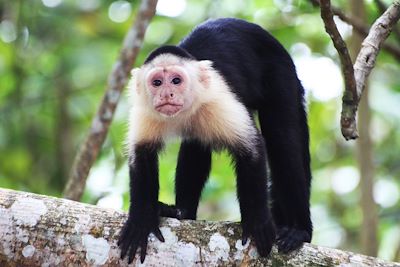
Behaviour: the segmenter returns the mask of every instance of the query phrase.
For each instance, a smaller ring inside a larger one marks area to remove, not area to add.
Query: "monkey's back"
[[[209,20],[196,27],[178,46],[186,50],[198,60],[210,60],[214,62],[214,68],[220,72],[233,90],[250,109],[259,109],[260,105],[265,104],[265,99],[270,98],[273,93],[273,84],[276,79],[283,79],[291,81],[300,85],[300,91],[302,91],[301,85],[298,81],[293,62],[290,56],[281,44],[270,34],[258,25],[240,19],[230,18],[223,18],[221,19]],[[299,86],[291,86],[297,90]]]

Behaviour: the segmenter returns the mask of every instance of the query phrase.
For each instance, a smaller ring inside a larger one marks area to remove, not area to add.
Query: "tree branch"
[[[365,86],[366,80],[375,64],[375,60],[384,41],[388,36],[393,26],[400,19],[400,0],[394,1],[392,5],[388,8],[384,14],[375,21],[363,43],[361,49],[354,65],[354,69],[350,67],[349,59],[351,62],[346,45],[340,35],[333,20],[333,11],[329,0],[310,0],[314,6],[320,4],[321,12],[321,16],[324,22],[326,30],[332,40],[341,60],[342,70],[345,80],[345,90],[342,102],[341,125],[342,133],[346,140],[358,138],[356,119],[356,115],[358,104]],[[366,28],[359,22],[354,22],[357,20],[352,20],[360,31],[365,32]],[[349,20],[340,10],[335,9],[337,14],[344,20]],[[354,92],[354,85],[353,80],[355,80],[356,92]],[[351,75],[351,69],[355,72]],[[391,48],[393,53],[393,46]]]
[[[342,99],[343,105],[341,117],[341,127],[343,136],[347,139],[354,139],[358,137],[355,121],[355,114],[357,110],[357,105],[358,101],[356,87],[356,81],[355,81],[353,65],[346,45],[339,32],[333,19],[333,15],[331,8],[330,0],[320,0],[321,16],[324,22],[326,31],[329,34],[338,53],[342,67],[342,71],[345,82],[345,91]]]
[[[357,98],[359,102],[359,98],[360,99],[365,86],[366,81],[370,73],[375,65],[376,58],[380,50],[382,44],[386,39],[389,35],[392,28],[397,22],[400,18],[400,0],[395,0],[389,7],[385,12],[385,13],[378,18],[371,27],[370,31],[368,35],[362,43],[361,49],[358,55],[354,65],[354,76],[356,81],[357,87]],[[351,122],[354,124],[350,126],[349,129],[355,128],[356,123],[355,120]],[[354,104],[358,106],[358,102]],[[355,113],[353,115],[355,118]]]
[[[0,189],[0,266],[98,266],[127,266],[127,260],[121,261],[117,241],[120,230],[127,217],[124,213],[68,200],[3,189]],[[165,239],[165,243],[161,243],[155,237],[150,237],[148,252],[145,262],[146,266],[225,266],[229,265],[240,266],[371,266],[383,266],[400,267],[399,263],[388,262],[375,258],[349,252],[307,244],[298,250],[286,255],[279,254],[274,246],[271,256],[267,259],[259,257],[253,244],[242,246],[240,225],[238,223],[195,221],[179,221],[175,219],[161,219],[161,230]],[[140,261],[135,259],[135,267]]]
[[[374,0],[374,1],[380,12],[382,14],[387,10],[387,6],[386,5],[383,1],[379,0]],[[398,27],[394,26],[392,29],[393,32],[395,37],[396,37],[397,41],[400,42],[400,31]]]
[[[352,26],[355,31],[362,36],[365,37],[367,36],[370,30],[370,28],[366,25],[359,19],[355,17],[346,14],[340,9],[334,6],[331,6],[332,13],[337,16],[344,22]],[[392,55],[396,60],[400,61],[400,49],[398,46],[388,43],[383,43],[382,45],[382,49],[383,49],[388,53]],[[310,0],[313,6],[319,7],[319,0]]]
[[[157,0],[142,0],[135,22],[130,29],[125,37],[119,57],[113,68],[108,80],[106,91],[97,113],[94,118],[90,129],[74,160],[69,179],[64,192],[64,197],[73,200],[79,200],[83,193],[87,177],[91,167],[95,161],[108,132],[109,127],[122,91],[124,88],[129,77],[130,72],[138,54],[142,44],[145,32],[150,21],[155,13],[155,9],[157,4]]]

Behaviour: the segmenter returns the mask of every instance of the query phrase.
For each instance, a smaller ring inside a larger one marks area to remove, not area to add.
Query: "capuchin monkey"
[[[239,19],[226,18],[207,21],[198,26],[178,46],[163,46],[150,53],[142,67],[133,70],[129,90],[133,100],[129,121],[128,143],[129,149],[130,199],[129,215],[120,235],[119,244],[122,258],[127,256],[130,263],[139,248],[141,263],[145,259],[149,233],[153,233],[160,241],[165,241],[159,229],[159,217],[164,216],[182,219],[195,219],[201,193],[210,171],[212,150],[226,149],[231,154],[236,175],[237,191],[241,214],[242,244],[246,243],[249,237],[253,240],[260,256],[268,256],[275,241],[279,251],[286,253],[298,248],[305,242],[310,242],[312,234],[309,206],[311,174],[310,170],[309,135],[304,102],[304,90],[296,74],[294,63],[282,45],[267,32],[257,25]],[[176,200],[175,205],[167,205],[158,201],[159,182],[158,177],[158,154],[168,139],[175,136],[180,137],[182,141],[177,162],[175,182]],[[267,160],[271,171],[270,189],[267,180]],[[256,126],[254,115],[257,111],[260,130]]]

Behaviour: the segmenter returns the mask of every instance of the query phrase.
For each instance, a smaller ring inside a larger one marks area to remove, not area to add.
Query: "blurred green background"
[[[372,195],[377,207],[377,236],[375,252],[366,251],[361,242],[363,217],[360,186],[362,182],[356,156],[356,141],[345,142],[341,135],[339,125],[343,85],[338,58],[319,16],[319,10],[305,0],[260,0],[256,1],[224,0],[160,0],[156,14],[146,34],[144,45],[135,65],[140,65],[150,50],[164,43],[175,44],[197,24],[211,17],[238,17],[260,24],[282,42],[294,58],[300,78],[306,88],[309,113],[313,178],[312,189],[312,213],[315,229],[312,243],[372,254],[390,260],[400,260],[400,162],[400,74],[399,62],[382,50],[370,79],[370,108],[372,115],[369,131],[372,141],[374,176]],[[119,52],[123,38],[136,14],[139,1],[61,0],[0,0],[0,187],[55,196],[61,196],[73,158],[88,129],[104,92],[108,74]],[[128,209],[128,173],[124,148],[128,107],[125,94],[118,107],[109,133],[98,160],[90,173],[83,201],[107,207]],[[199,210],[199,219],[216,220],[240,220],[235,192],[235,178],[230,165],[230,159],[226,153],[213,154],[213,170],[203,194]],[[175,143],[167,147],[160,160],[160,200],[170,203],[174,201],[173,178],[179,144]],[[364,1],[369,25],[380,15],[374,1]],[[343,36],[348,40],[352,34],[352,27],[336,19]],[[331,1],[346,12],[350,12],[350,1]],[[388,41],[396,43],[396,38],[390,37]]]

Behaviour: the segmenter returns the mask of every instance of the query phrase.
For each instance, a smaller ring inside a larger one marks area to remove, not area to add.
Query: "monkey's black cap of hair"
[[[148,63],[158,56],[162,54],[171,54],[182,58],[193,59],[195,58],[188,52],[184,49],[177,46],[167,45],[166,46],[162,46],[152,51],[149,55],[144,62],[144,64],[147,64]]]

